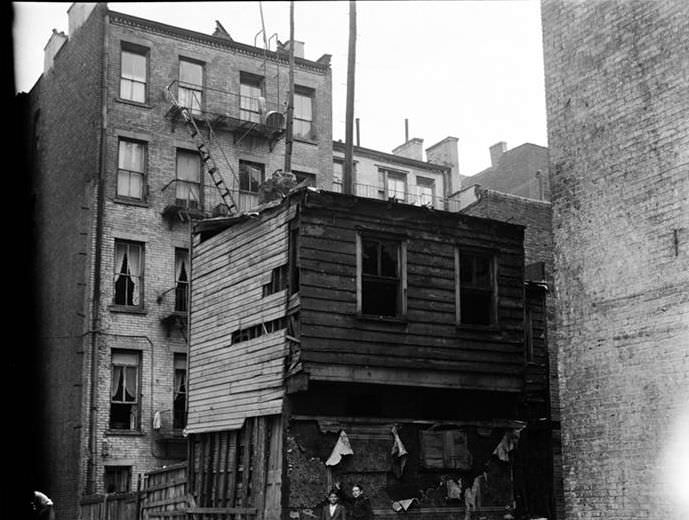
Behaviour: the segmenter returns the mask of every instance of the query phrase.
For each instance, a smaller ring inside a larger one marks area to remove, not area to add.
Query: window
[[[263,291],[262,296],[265,297],[288,288],[288,265],[283,265],[273,269],[271,273],[271,278],[269,283],[263,285]]]
[[[181,105],[190,109],[192,113],[200,114],[203,104],[203,65],[196,62],[180,59],[179,64],[179,77],[178,100]]]
[[[343,169],[344,165],[343,161],[334,158],[333,165],[333,181],[332,190],[339,193],[343,193]]]
[[[256,163],[248,161],[240,160],[239,163],[239,180],[240,190],[256,193],[259,191],[259,186],[264,182],[264,165],[260,163]]]
[[[385,200],[386,199],[394,199],[402,201],[406,200],[407,187],[406,174],[402,172],[396,172],[383,169],[379,169],[378,174],[378,198]]]
[[[465,432],[458,430],[433,431],[423,430],[420,434],[421,462],[423,467],[427,469],[445,469],[470,470],[472,466],[472,456],[468,449],[467,436]]]
[[[293,132],[295,136],[307,138],[311,138],[313,133],[312,123],[313,113],[312,109],[313,95],[313,90],[297,86],[295,87],[294,102],[293,125]]]
[[[136,50],[130,47],[121,49],[120,97],[122,99],[144,103],[146,102],[147,68],[147,52],[144,50]]]
[[[109,427],[114,430],[137,430],[139,412],[138,408],[139,400],[139,353],[132,351],[112,351],[111,391]]]
[[[427,206],[434,206],[434,193],[435,189],[434,184],[434,180],[432,179],[417,176],[416,178],[418,199],[417,197],[418,205]]]
[[[144,143],[123,139],[119,139],[118,162],[117,196],[141,200],[143,199],[144,191],[144,183],[145,161],[146,147]]]
[[[406,310],[406,304],[404,298],[406,279],[406,250],[402,241],[396,240],[359,236],[360,251],[358,256],[360,284],[359,299],[359,308],[361,313],[369,315],[384,316],[398,316],[404,314]]]
[[[312,173],[296,171],[291,172],[294,174],[298,183],[302,183],[302,182],[306,181],[306,186],[316,187],[316,175]]]
[[[175,311],[183,312],[187,311],[189,281],[189,255],[187,249],[177,248],[175,250]]]
[[[478,325],[493,325],[496,321],[496,279],[495,258],[489,253],[468,251],[457,249],[456,254],[456,270],[458,270],[457,301],[457,315],[459,324]]]
[[[142,303],[143,259],[143,244],[132,242],[117,240],[115,241],[114,276],[114,304],[119,305],[135,307],[140,307]]]
[[[182,354],[174,354],[174,384],[173,407],[173,428],[180,429],[186,427],[186,419],[185,415],[186,409],[186,396],[187,392],[186,387],[187,386],[186,379],[187,370],[186,361],[186,355]]]
[[[129,492],[131,488],[131,466],[104,466],[104,489],[106,493],[110,493]]]
[[[240,74],[240,119],[253,122],[260,123],[262,109],[265,110],[265,101],[263,97],[263,77],[253,75],[242,72]]]
[[[201,191],[200,187],[201,165],[201,158],[197,152],[178,149],[176,163],[176,204],[188,208],[200,208],[201,204]]]

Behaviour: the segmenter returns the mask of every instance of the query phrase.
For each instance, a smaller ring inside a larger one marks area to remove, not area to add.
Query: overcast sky
[[[504,140],[510,149],[526,142],[547,146],[540,13],[539,0],[485,1],[447,1],[357,1],[357,48],[355,117],[360,118],[362,146],[389,152],[404,141],[404,118],[409,119],[409,136],[423,138],[425,149],[449,135],[459,138],[460,174],[473,175],[490,165],[488,146]],[[305,42],[305,58],[315,60],[324,54],[332,54],[333,88],[333,138],[344,140],[345,120],[349,1],[317,2],[296,1],[295,6],[295,39]],[[110,9],[209,34],[214,30],[215,20],[219,20],[235,40],[253,45],[256,35],[261,29],[259,2],[114,2],[108,4]],[[72,3],[17,2],[15,6],[14,34],[16,91],[29,91],[42,73],[44,48],[53,28],[67,32],[67,10]],[[289,40],[289,2],[262,2],[267,35],[277,34],[281,41]]]

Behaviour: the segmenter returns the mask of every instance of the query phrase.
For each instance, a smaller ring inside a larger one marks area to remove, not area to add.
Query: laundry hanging
[[[417,500],[416,498],[411,498],[409,499],[404,499],[397,501],[392,502],[392,507],[394,511],[398,512],[401,510],[407,511],[413,502]]]
[[[350,441],[343,429],[340,433],[338,440],[333,449],[329,457],[326,462],[325,461],[326,466],[333,466],[339,464],[339,463],[344,455],[353,455],[354,453],[351,447]]]
[[[393,437],[393,445],[391,450],[392,460],[392,471],[396,478],[401,478],[405,468],[408,451],[406,449],[399,436],[396,426],[393,426],[391,430]]]
[[[500,442],[492,453],[502,461],[509,462],[509,454],[517,445],[519,438],[521,429],[510,429],[505,432]]]

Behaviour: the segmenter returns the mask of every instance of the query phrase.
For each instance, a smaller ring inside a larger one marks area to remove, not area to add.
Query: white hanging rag
[[[392,507],[397,513],[401,510],[407,511],[413,502],[417,500],[416,498],[411,498],[409,499],[403,499],[392,503]]]
[[[508,462],[509,460],[509,454],[517,445],[521,429],[513,429],[505,432],[502,439],[493,452],[501,461]]]
[[[155,431],[160,430],[161,426],[161,415],[159,411],[156,411],[153,418],[153,424],[152,426]]]
[[[333,466],[338,464],[341,460],[343,455],[351,455],[354,453],[351,447],[350,442],[345,432],[341,430],[338,440],[333,449],[329,457],[325,463],[328,466]]]

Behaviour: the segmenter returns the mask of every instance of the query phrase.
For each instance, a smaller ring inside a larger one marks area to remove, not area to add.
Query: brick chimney
[[[48,72],[52,68],[55,57],[68,38],[63,32],[59,32],[53,28],[53,32],[44,48],[44,73]]]
[[[451,168],[448,190],[448,194],[461,190],[461,180],[459,172],[458,149],[458,138],[449,136],[426,149],[426,156],[428,162],[439,165],[448,166]]]
[[[491,166],[495,168],[498,164],[501,157],[507,149],[506,142],[501,141],[489,147],[490,154],[491,160]]]
[[[403,144],[398,146],[392,150],[392,154],[420,161],[423,161],[423,139],[417,138],[412,138]]]
[[[76,32],[79,28],[87,19],[98,3],[78,2],[74,2],[67,11],[68,15],[68,34],[73,37]]]

